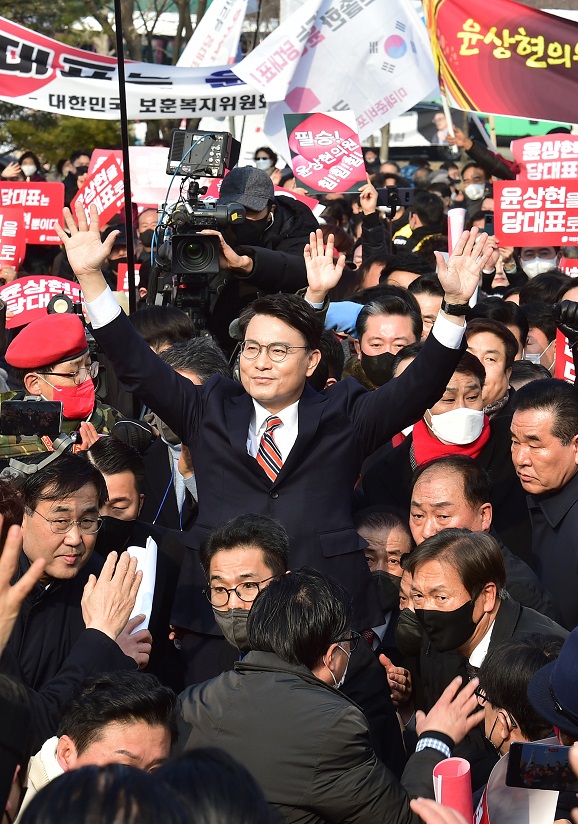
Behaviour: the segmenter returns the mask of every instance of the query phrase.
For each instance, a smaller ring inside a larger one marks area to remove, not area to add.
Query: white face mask
[[[551,259],[535,258],[528,260],[522,262],[522,267],[525,274],[531,279],[557,266],[557,258],[555,257]]]
[[[334,688],[338,690],[342,687],[346,676],[349,663],[350,655],[339,643],[338,645],[339,649],[343,651],[346,656],[347,656],[348,660],[346,667],[341,678],[338,683],[332,670],[328,668],[324,658],[323,657],[323,662],[328,669],[330,673],[334,683]]]
[[[471,200],[478,200],[483,198],[485,190],[485,184],[481,183],[470,183],[465,187],[464,192],[467,197]]]
[[[37,170],[37,169],[36,165],[32,164],[24,164],[22,165],[21,166],[21,170],[23,174],[27,177],[29,177],[33,175]]]
[[[268,158],[262,159],[256,159],[255,164],[256,168],[263,170],[267,170],[271,168],[273,164],[272,160]]]
[[[555,341],[551,341],[545,349],[540,353],[530,353],[524,352],[524,359],[532,363],[536,364],[540,364],[542,356],[547,352],[554,342]],[[547,369],[551,370],[551,367],[555,364],[553,364]]]
[[[482,433],[484,421],[484,411],[461,407],[447,412],[435,415],[430,412],[431,420],[430,429],[437,438],[444,443],[458,445],[466,445],[474,442]]]

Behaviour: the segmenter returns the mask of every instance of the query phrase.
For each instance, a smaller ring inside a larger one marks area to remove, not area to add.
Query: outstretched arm
[[[305,245],[304,254],[307,273],[308,287],[304,298],[311,303],[323,303],[327,294],[339,281],[342,275],[345,264],[345,255],[340,255],[336,264],[333,257],[334,247],[334,234],[329,234],[325,246],[321,229],[318,229],[315,233],[311,232],[309,244]]]
[[[65,249],[69,263],[82,288],[85,301],[89,302],[94,300],[106,290],[107,284],[101,272],[102,265],[109,255],[112,249],[114,241],[119,233],[118,231],[111,232],[105,241],[101,241],[99,219],[95,204],[90,206],[90,227],[88,223],[82,205],[79,201],[76,205],[76,221],[69,208],[65,208],[63,212],[63,221],[67,232],[57,223],[55,229]]]
[[[447,303],[454,305],[467,305],[479,284],[482,271],[488,264],[494,252],[494,244],[490,242],[487,233],[478,234],[478,229],[474,227],[471,231],[464,231],[457,243],[447,263],[441,253],[435,252],[438,269],[438,277],[444,289],[444,298]],[[464,315],[458,316],[444,314],[446,318],[461,326],[464,325]]]

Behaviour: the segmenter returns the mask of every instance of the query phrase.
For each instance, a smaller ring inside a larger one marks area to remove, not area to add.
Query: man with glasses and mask
[[[99,510],[106,500],[106,486],[100,472],[80,456],[65,454],[30,476],[20,488],[24,511],[22,526],[23,545],[16,577],[21,577],[37,558],[45,560],[43,576],[24,602],[7,646],[17,662],[20,676],[30,689],[41,691],[57,674],[71,653],[82,660],[75,669],[75,678],[80,674],[80,681],[92,674],[119,669],[135,669],[137,664],[145,667],[150,651],[150,637],[147,631],[130,634],[143,619],[142,615],[126,620],[113,631],[102,619],[91,595],[98,585],[96,580],[101,574],[109,577],[108,587],[114,591],[113,577],[119,577],[128,584],[132,578],[137,589],[141,573],[135,576],[136,562],[122,555],[114,572],[117,555],[112,554],[105,562],[93,553],[101,521]],[[119,591],[119,605],[127,600],[127,590]]]
[[[351,628],[351,598],[341,586],[318,571],[306,569],[273,577],[255,598],[247,622],[247,640],[250,651],[232,670],[200,685],[189,687],[181,696],[182,706],[177,749],[182,751],[201,746],[218,746],[242,762],[259,782],[271,807],[286,821],[327,822],[355,821],[360,824],[386,820],[389,824],[415,824],[418,820],[409,809],[410,795],[433,797],[432,769],[481,718],[474,694],[477,680],[458,693],[460,683],[456,679],[430,714],[418,718],[419,741],[400,782],[374,754],[365,717],[359,708],[341,692],[353,650],[365,642]],[[220,595],[221,583],[212,583]]]
[[[98,434],[108,434],[121,415],[117,410],[96,400],[94,379],[98,376],[99,363],[91,360],[86,336],[82,322],[77,315],[65,313],[47,315],[28,324],[9,345],[5,358],[25,390],[0,395],[0,401],[11,400],[22,400],[27,396],[62,403],[62,420],[61,431],[67,434],[80,431],[81,435],[86,436],[85,422],[92,424]],[[14,457],[22,460],[29,456],[52,451],[52,444],[48,436],[4,435],[0,433],[0,463]]]

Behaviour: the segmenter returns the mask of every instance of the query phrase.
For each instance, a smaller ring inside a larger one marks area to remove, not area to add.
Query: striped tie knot
[[[256,459],[258,463],[265,472],[270,480],[274,483],[283,465],[283,460],[279,449],[275,442],[273,435],[274,430],[281,426],[283,422],[278,416],[270,416],[266,421],[266,427],[261,439]]]

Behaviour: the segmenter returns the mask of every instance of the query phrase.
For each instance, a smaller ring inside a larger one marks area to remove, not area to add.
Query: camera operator
[[[318,222],[308,207],[296,199],[285,196],[276,196],[272,180],[266,172],[251,166],[233,168],[223,180],[220,191],[219,204],[226,205],[238,202],[246,208],[246,220],[236,226],[228,226],[222,233],[215,230],[204,230],[203,234],[218,235],[221,246],[218,297],[212,313],[212,329],[222,346],[227,347],[229,323],[240,315],[241,310],[260,294],[269,294],[279,292],[296,292],[307,285],[303,248],[309,241],[309,234],[318,228]]]
[[[13,400],[23,400],[27,396],[35,396],[45,400],[62,402],[62,431],[69,434],[78,430],[85,439],[87,421],[94,426],[98,434],[109,434],[116,422],[122,417],[116,409],[98,401],[95,396],[94,379],[98,373],[98,361],[91,362],[84,326],[78,316],[66,313],[47,315],[28,324],[9,345],[6,354],[6,360],[24,387],[24,391],[0,394],[0,401]],[[13,457],[22,459],[52,450],[52,445],[47,437],[0,435],[0,465]],[[83,443],[80,448],[87,448],[90,444]]]

